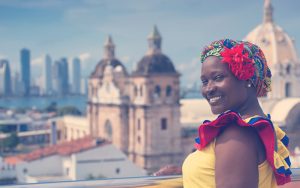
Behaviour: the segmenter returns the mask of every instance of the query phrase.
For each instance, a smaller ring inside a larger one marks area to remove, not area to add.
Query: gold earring
[[[247,86],[250,88],[251,86],[250,82]]]

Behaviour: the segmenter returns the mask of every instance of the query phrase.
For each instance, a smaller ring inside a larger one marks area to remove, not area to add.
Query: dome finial
[[[264,21],[263,19],[264,23],[270,22],[273,22],[273,8],[271,2],[271,0],[265,0],[264,5]]]
[[[109,34],[104,44],[104,58],[107,59],[113,59],[115,54],[114,49],[115,49],[115,45],[114,44],[111,36]]]
[[[149,35],[148,37],[149,49],[147,53],[150,55],[153,54],[162,52],[161,51],[161,41],[162,39],[158,30],[156,26],[157,25],[154,25],[153,30]]]
[[[156,25],[154,25],[152,32],[149,34],[148,39],[161,39],[161,37]]]

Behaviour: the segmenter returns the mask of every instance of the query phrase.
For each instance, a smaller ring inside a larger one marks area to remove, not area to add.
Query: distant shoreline
[[[20,108],[25,109],[43,109],[50,105],[53,101],[54,102],[56,103],[58,107],[70,106],[74,106],[84,113],[86,110],[87,96],[85,95],[69,95],[67,96],[40,96],[20,97],[1,97],[0,100],[0,108],[12,109],[16,109]]]

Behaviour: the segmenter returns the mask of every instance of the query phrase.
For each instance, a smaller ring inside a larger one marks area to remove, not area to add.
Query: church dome
[[[167,56],[162,53],[161,49],[161,45],[162,39],[160,34],[156,26],[154,26],[153,30],[148,37],[148,45],[149,47],[146,55],[138,62],[137,67],[133,74],[143,74],[141,75],[155,74],[160,73],[158,74],[173,73],[177,74],[177,72],[172,62]]]
[[[272,13],[273,9],[270,0],[265,0],[264,11],[264,19],[263,23],[259,25],[246,36],[245,40],[253,43],[259,46],[263,51],[266,57],[267,61],[270,66],[277,64],[287,64],[294,63],[298,62],[296,51],[293,40],[290,37],[284,30],[273,22]]]
[[[105,69],[109,64],[118,72],[123,71],[126,76],[127,74],[127,72],[125,67],[119,60],[115,59],[102,59],[96,66],[95,70],[92,72],[91,77],[94,78],[102,78],[104,74]]]
[[[137,68],[135,72],[133,73],[138,74],[143,74],[143,75],[159,73],[177,73],[172,62],[171,61],[166,55],[160,54],[150,54],[152,55],[147,55],[142,58],[137,65]]]
[[[103,78],[104,73],[105,69],[107,66],[108,65],[112,66],[113,70],[120,73],[121,72],[123,72],[123,74],[127,75],[127,72],[125,67],[119,60],[115,58],[115,46],[112,40],[112,36],[108,36],[104,44],[104,58],[98,62],[95,69],[92,73],[90,77],[93,78]]]

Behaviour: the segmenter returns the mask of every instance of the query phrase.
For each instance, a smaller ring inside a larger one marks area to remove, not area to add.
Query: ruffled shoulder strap
[[[199,150],[201,150],[209,144],[213,139],[217,137],[221,130],[223,128],[230,124],[234,123],[242,127],[254,127],[257,131],[264,145],[266,152],[266,158],[272,168],[278,185],[282,185],[291,181],[291,172],[290,167],[291,165],[289,157],[289,152],[287,148],[289,140],[287,136],[278,126],[274,126],[270,119],[257,116],[249,119],[249,121],[244,121],[239,114],[233,111],[227,111],[220,115],[219,115],[217,119],[213,121],[204,121],[202,125],[199,126],[198,133],[199,137],[196,140],[195,147]]]

